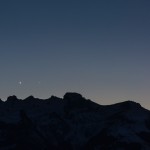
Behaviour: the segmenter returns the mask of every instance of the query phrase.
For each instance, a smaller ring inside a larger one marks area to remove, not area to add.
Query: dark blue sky
[[[49,0],[12,0],[1,0],[0,5],[0,68],[1,72],[0,81],[0,97],[5,100],[7,96],[15,94],[20,98],[24,98],[32,94],[36,97],[47,98],[53,94],[62,97],[65,92],[72,91],[82,93],[85,97],[90,98],[101,104],[108,104],[131,99],[141,103],[144,106],[150,109],[149,95],[150,87],[150,68],[150,41],[150,1],[146,0],[143,1],[139,0],[134,1],[124,0],[109,0],[95,1],[91,0],[81,1],[67,1],[57,0],[53,1]]]

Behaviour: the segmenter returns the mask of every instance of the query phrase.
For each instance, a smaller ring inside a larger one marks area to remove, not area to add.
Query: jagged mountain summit
[[[105,106],[97,104],[91,101],[86,99],[81,95],[77,93],[66,93],[63,98],[60,98],[53,96],[51,98],[44,100],[36,98],[31,96],[23,100],[19,99],[15,96],[9,96],[6,102],[0,101],[0,150],[70,150],[150,150],[150,111],[146,110],[139,104],[132,101],[127,101],[111,105]]]

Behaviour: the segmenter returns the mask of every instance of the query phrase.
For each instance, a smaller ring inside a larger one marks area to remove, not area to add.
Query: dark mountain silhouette
[[[100,105],[86,99],[81,95],[77,93],[66,93],[62,99],[54,96],[48,99],[44,100],[36,98],[30,96],[23,100],[19,99],[15,96],[9,96],[6,102],[0,101],[0,150],[150,150],[150,111],[145,109],[138,103],[132,101],[128,101],[106,106]]]

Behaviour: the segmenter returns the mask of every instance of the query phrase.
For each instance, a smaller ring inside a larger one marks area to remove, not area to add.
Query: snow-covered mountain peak
[[[132,101],[128,101],[122,102],[115,104],[106,106],[100,105],[95,103],[90,100],[85,99],[81,94],[75,93],[66,93],[63,98],[59,98],[55,96],[45,100],[34,98],[32,95],[22,101],[15,96],[8,97],[7,101],[0,104],[0,150],[23,150],[27,149],[32,150],[47,150],[51,149],[56,150],[101,150],[105,149],[106,150],[134,150],[132,149],[141,150],[150,150],[150,111],[145,109],[138,103]]]

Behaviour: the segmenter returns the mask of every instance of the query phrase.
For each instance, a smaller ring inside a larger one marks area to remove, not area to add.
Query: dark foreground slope
[[[50,99],[44,100],[37,99],[31,96],[24,100],[20,100],[13,96],[9,97],[6,102],[0,102],[0,150],[150,150],[150,111],[147,110],[141,107],[140,104],[130,101],[128,101],[112,105],[106,106],[99,105],[91,101],[84,98],[79,94],[75,93],[66,93],[63,99],[52,96]]]

